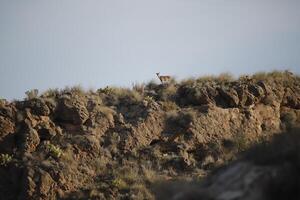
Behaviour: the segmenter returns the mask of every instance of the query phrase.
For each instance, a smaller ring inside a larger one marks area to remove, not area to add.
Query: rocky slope
[[[75,87],[62,90],[50,90],[39,96],[34,92],[28,92],[26,100],[9,102],[1,99],[0,106],[0,198],[5,199],[155,199],[182,198],[170,196],[166,197],[155,188],[162,184],[180,180],[198,182],[208,175],[211,170],[223,166],[236,159],[238,154],[256,143],[270,140],[273,135],[300,125],[300,77],[286,72],[274,72],[266,74],[262,73],[244,77],[234,80],[227,76],[209,77],[187,80],[180,83],[172,82],[165,85],[150,83],[145,86],[137,85],[131,90],[127,89],[106,87],[95,91],[84,92]],[[236,177],[251,176],[251,170],[261,170],[241,163],[235,166],[239,173],[224,172],[225,180],[234,182]],[[219,191],[217,186],[211,186],[207,191]],[[236,199],[211,196],[206,199]],[[217,180],[213,181],[215,185],[221,181]],[[252,196],[248,199],[260,199]]]

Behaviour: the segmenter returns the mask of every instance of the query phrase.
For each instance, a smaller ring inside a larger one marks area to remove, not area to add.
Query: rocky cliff
[[[168,183],[176,181],[201,182],[214,170],[238,159],[240,154],[255,144],[272,140],[274,136],[298,126],[300,121],[300,77],[287,72],[262,73],[233,79],[226,75],[186,80],[179,83],[172,81],[168,84],[160,85],[153,83],[145,85],[137,85],[130,89],[108,87],[86,92],[77,87],[60,90],[50,90],[39,96],[29,92],[27,98],[22,101],[9,102],[1,99],[0,106],[0,199],[6,199],[171,199],[185,199],[179,196],[165,195],[157,191],[157,186],[167,187]],[[233,182],[240,177],[252,175],[252,171],[269,170],[249,166],[243,162],[235,165],[236,170],[233,174],[230,170],[224,173],[221,181],[217,178],[207,178],[214,180],[205,192],[220,193],[219,185],[226,184],[227,180]],[[236,193],[230,193],[229,198],[204,195],[203,199],[244,199]],[[194,187],[202,191],[204,187],[196,184]],[[195,200],[204,194],[197,191]],[[260,199],[251,195],[248,199]]]

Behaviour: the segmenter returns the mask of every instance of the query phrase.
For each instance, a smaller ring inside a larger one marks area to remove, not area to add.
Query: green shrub
[[[63,153],[61,149],[58,147],[52,144],[48,144],[47,147],[50,155],[54,157],[55,158],[59,158],[61,157]]]
[[[6,166],[12,161],[13,157],[11,155],[7,154],[0,154],[0,166]]]

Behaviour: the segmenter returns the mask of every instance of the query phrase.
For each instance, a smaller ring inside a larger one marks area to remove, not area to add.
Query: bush
[[[60,94],[59,89],[57,88],[53,89],[49,89],[44,92],[41,96],[41,97],[46,98],[55,98],[59,96]]]
[[[155,101],[153,97],[151,96],[148,96],[144,97],[144,100],[149,103],[151,103]]]
[[[157,91],[157,99],[163,101],[174,101],[176,96],[177,89],[176,85],[172,84],[167,84],[169,85],[159,85],[161,86],[157,89],[156,93]]]
[[[97,93],[101,94],[102,93],[108,95],[114,94],[113,93],[114,88],[107,86],[105,88],[101,88],[97,90]]]
[[[291,111],[289,112],[287,112],[281,113],[281,117],[280,117],[283,124],[285,124],[286,127],[284,127],[288,129],[288,130],[292,128],[294,127],[292,126],[295,126],[297,120],[297,116],[295,112]]]
[[[125,88],[107,87],[103,89],[98,89],[98,93],[102,98],[104,101],[106,105],[115,106],[119,105],[121,103],[130,103],[128,104],[140,102],[143,98],[141,94],[139,92]]]
[[[299,80],[299,76],[295,75],[294,75],[290,72],[286,70],[287,71],[276,71],[277,70],[268,73],[264,72],[260,72],[256,73],[251,78],[257,81],[264,81],[270,84],[271,85],[280,85],[286,87],[290,87],[296,84],[298,78]]]
[[[58,147],[52,144],[48,144],[47,147],[49,153],[52,157],[56,158],[60,158],[62,155],[63,154],[61,149]]]
[[[144,94],[145,86],[145,84],[143,83],[141,84],[136,83],[132,84],[132,90],[137,92],[142,95]]]
[[[33,99],[38,97],[38,93],[39,93],[38,89],[33,89],[31,90],[25,92],[25,93],[27,97],[25,98],[28,100]]]
[[[248,149],[250,144],[249,145],[249,141],[247,139],[246,135],[242,133],[237,133],[239,134],[234,135],[233,140],[234,146],[238,152],[242,152]]]
[[[0,166],[7,166],[12,160],[12,156],[8,154],[0,154]]]
[[[163,110],[169,112],[167,111],[177,110],[178,108],[177,104],[175,102],[171,101],[166,101],[162,103],[162,106]]]
[[[181,128],[185,129],[189,128],[190,124],[196,119],[196,113],[194,111],[190,110],[184,110],[186,111],[175,112],[171,112],[167,113],[167,123],[170,124],[178,126]]]
[[[86,93],[82,86],[80,85],[76,85],[78,86],[68,87],[68,86],[64,88],[61,92],[61,96],[62,94],[66,94],[68,93],[74,95],[84,96]]]

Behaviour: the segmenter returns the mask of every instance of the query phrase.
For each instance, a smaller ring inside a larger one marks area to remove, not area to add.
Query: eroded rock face
[[[37,146],[39,145],[40,141],[39,135],[37,131],[33,128],[28,120],[26,120],[20,125],[19,130],[17,133],[18,146],[19,146],[21,152],[25,153],[26,152],[30,152],[28,153],[34,152]]]
[[[18,199],[29,199],[48,200],[52,200],[56,199],[56,194],[54,193],[54,189],[56,186],[56,184],[49,173],[43,170],[40,170],[36,171],[33,169],[28,168],[23,170],[23,174],[21,178],[22,184],[22,186],[20,194]]]
[[[14,146],[14,134],[13,134],[15,131],[15,124],[8,119],[9,118],[5,118],[1,116],[0,117],[0,153],[4,153],[11,152]]]
[[[85,122],[89,117],[89,113],[84,103],[78,99],[69,97],[65,97],[60,99],[56,110],[56,119],[59,121],[71,123],[77,125],[84,124]]]
[[[58,127],[51,121],[49,117],[42,117],[38,124],[37,124],[35,128],[37,131],[41,140],[50,140],[55,136],[58,134],[61,134],[61,130],[60,127]]]
[[[233,82],[229,84],[231,85],[225,86],[207,85],[203,86],[199,86],[195,85],[191,86],[183,86],[179,87],[178,92],[178,96],[183,98],[179,98],[179,103],[186,105],[190,104],[191,105],[198,105],[213,104],[224,108],[243,107],[247,107],[261,102],[265,98],[269,91],[267,84],[261,81],[256,82],[248,82],[244,83],[240,82]]]

